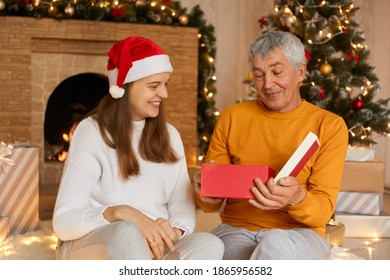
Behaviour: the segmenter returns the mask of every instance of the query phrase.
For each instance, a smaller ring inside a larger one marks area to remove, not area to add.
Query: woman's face
[[[151,118],[157,117],[159,113],[161,102],[168,97],[167,85],[170,78],[170,73],[160,73],[136,81],[129,85],[129,101],[131,109],[131,117],[132,121],[140,121],[150,117]]]

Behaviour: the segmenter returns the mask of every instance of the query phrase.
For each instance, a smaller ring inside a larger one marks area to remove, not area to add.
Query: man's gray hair
[[[267,58],[271,52],[278,48],[282,51],[287,58],[293,65],[295,70],[297,70],[300,64],[305,64],[306,60],[304,47],[300,40],[296,36],[289,32],[279,31],[270,31],[259,36],[251,45],[249,49],[249,61],[250,65],[253,57]]]

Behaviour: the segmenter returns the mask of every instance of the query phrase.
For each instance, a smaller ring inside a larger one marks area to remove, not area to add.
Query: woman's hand
[[[169,250],[174,251],[174,243],[179,239],[182,234],[180,230],[172,228],[166,219],[158,218],[157,220],[153,220],[139,211],[127,205],[120,205],[107,208],[103,215],[106,220],[110,222],[121,221],[130,221],[136,225],[141,232],[145,239],[145,241],[149,246],[152,258],[161,259],[164,254],[164,248],[166,245]]]

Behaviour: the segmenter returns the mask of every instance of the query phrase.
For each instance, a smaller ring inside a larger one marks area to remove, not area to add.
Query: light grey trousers
[[[147,245],[139,229],[132,222],[122,221],[109,224],[98,229],[79,239],[68,241],[59,241],[57,246],[56,259],[81,259],[90,257],[95,258],[93,250],[98,254],[99,249],[103,248],[107,259],[118,260],[150,260],[151,258]],[[184,236],[175,243],[175,252],[166,252],[164,259],[220,260],[223,256],[224,246],[221,240],[211,233],[195,233]]]
[[[330,247],[327,241],[321,236],[312,230],[303,228],[298,228],[290,230],[282,230],[278,229],[254,231],[238,228],[225,224],[221,224],[211,232],[223,240],[225,248],[223,259],[230,260],[304,260],[329,259],[330,255]]]

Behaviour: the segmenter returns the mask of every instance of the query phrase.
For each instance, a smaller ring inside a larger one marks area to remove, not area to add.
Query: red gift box
[[[240,198],[244,199],[255,198],[249,188],[255,185],[253,180],[257,177],[265,183],[270,177],[275,177],[275,171],[271,168],[267,166],[253,165],[240,165],[218,164],[202,164],[201,171],[201,196],[210,197],[233,198]]]

